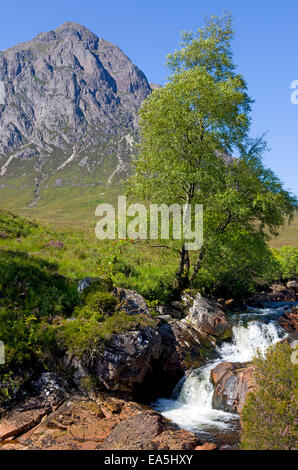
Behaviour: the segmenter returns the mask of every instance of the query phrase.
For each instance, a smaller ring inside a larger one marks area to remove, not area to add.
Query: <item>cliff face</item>
[[[127,171],[127,165],[133,150],[137,126],[137,112],[142,102],[152,90],[145,76],[117,46],[98,37],[86,28],[76,23],[65,23],[54,31],[40,34],[30,42],[20,44],[0,54],[0,190],[18,188],[39,192],[43,185],[50,186],[111,184],[112,180]]]

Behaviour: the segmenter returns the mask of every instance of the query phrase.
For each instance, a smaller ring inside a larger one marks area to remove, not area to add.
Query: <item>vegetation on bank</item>
[[[297,363],[297,350],[292,349],[290,345],[286,343],[279,343],[268,350],[265,358],[260,356],[254,359],[253,363],[255,368],[256,390],[249,395],[241,415],[242,432],[241,447],[246,450],[293,450],[297,449],[297,417],[298,403],[297,380],[298,376]]]
[[[5,237],[0,240],[0,339],[5,340],[6,354],[6,365],[0,367],[2,373],[25,371],[33,367],[37,370],[46,368],[58,351],[68,351],[72,354],[88,354],[109,339],[113,333],[135,328],[144,324],[144,318],[130,317],[123,313],[111,291],[113,286],[135,289],[150,302],[166,303],[171,297],[171,290],[176,271],[176,260],[170,250],[163,250],[161,256],[159,248],[151,248],[148,244],[129,241],[115,242],[100,241],[86,233],[54,232],[39,225],[33,224],[21,218],[2,212],[0,216],[0,225],[12,217],[14,227],[18,227],[13,236],[12,227],[7,228],[10,238]],[[271,254],[269,258],[261,263],[257,252],[255,252],[255,264],[266,264],[266,276],[254,278],[254,284],[249,286],[250,293],[261,285],[266,287],[275,279],[291,279],[297,277],[297,262],[298,250],[291,247],[286,247]],[[223,291],[230,296],[238,292],[240,280],[244,286],[245,280],[231,275],[236,269],[220,258],[217,264],[203,270],[196,284],[198,289],[204,286],[208,293],[215,295]],[[82,295],[77,292],[77,281],[89,276],[99,277],[101,281]]]

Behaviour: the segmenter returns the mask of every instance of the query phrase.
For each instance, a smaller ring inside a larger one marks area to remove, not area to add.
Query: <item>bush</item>
[[[223,237],[220,243],[216,243],[202,262],[202,267],[195,281],[194,287],[199,289],[204,288],[207,293],[211,293],[219,297],[223,297],[244,298],[254,293],[256,290],[266,288],[277,278],[278,274],[279,266],[272,253],[262,236],[245,230],[237,231],[228,237]]]
[[[297,422],[295,418],[297,414],[297,365],[292,364],[291,357],[293,351],[287,343],[279,343],[268,350],[265,358],[258,357],[254,360],[256,384],[256,391],[250,394],[242,411],[241,419],[242,425],[242,431],[241,448],[247,450],[290,450],[294,449],[297,441]]]
[[[274,255],[279,265],[279,277],[284,280],[294,279],[298,278],[298,249],[290,246],[285,246],[279,250],[274,250]]]

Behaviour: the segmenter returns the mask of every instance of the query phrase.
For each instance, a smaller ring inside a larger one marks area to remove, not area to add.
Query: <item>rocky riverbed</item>
[[[297,298],[297,291],[292,287],[283,288],[278,298],[284,297],[282,302],[276,302],[277,289],[273,287],[271,298],[265,297],[253,299],[251,308],[235,313],[228,309],[232,302],[219,303],[205,299],[200,294],[186,292],[181,301],[166,307],[159,307],[153,312],[137,292],[121,289],[114,290],[114,295],[121,299],[124,308],[132,315],[140,312],[154,319],[154,324],[137,331],[130,331],[114,335],[103,351],[89,363],[67,356],[64,361],[72,375],[70,380],[56,372],[47,372],[31,381],[24,392],[1,408],[0,431],[0,450],[23,449],[85,449],[160,450],[189,449],[208,450],[237,447],[240,428],[238,416],[247,395],[254,387],[253,369],[250,362],[257,349],[265,350],[269,345],[288,337],[293,338],[297,329],[298,312],[293,303]],[[96,378],[97,387],[91,389],[86,386],[86,378]]]

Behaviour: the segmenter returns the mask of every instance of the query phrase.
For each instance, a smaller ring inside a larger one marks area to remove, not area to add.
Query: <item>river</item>
[[[223,342],[218,349],[218,359],[208,363],[202,367],[191,372],[180,380],[173,392],[172,398],[160,398],[151,406],[157,411],[183,429],[191,431],[203,439],[201,441],[209,441],[221,445],[236,446],[240,437],[240,424],[238,415],[218,410],[212,408],[213,385],[210,380],[210,371],[221,362],[244,362],[251,361],[258,351],[264,354],[269,346],[277,343],[287,336],[286,331],[277,324],[278,317],[294,303],[276,303],[267,304],[263,309],[249,308],[245,312],[229,315],[229,319],[233,324],[233,336],[232,341]]]

